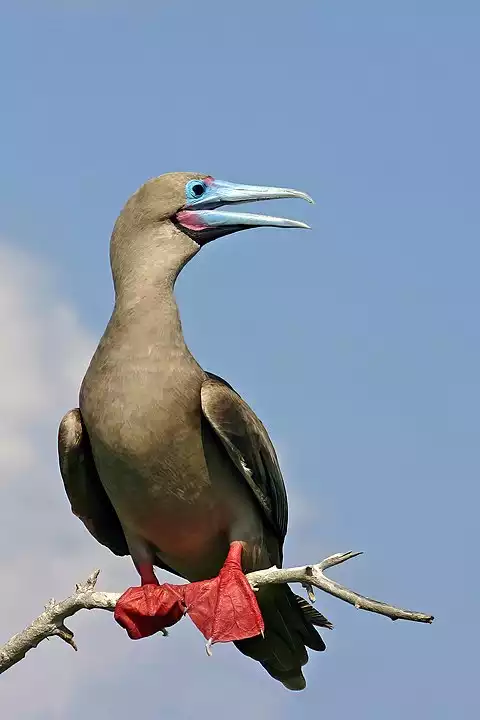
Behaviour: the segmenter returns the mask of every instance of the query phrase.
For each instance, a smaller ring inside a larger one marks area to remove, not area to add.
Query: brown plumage
[[[173,289],[178,273],[206,242],[231,232],[260,225],[304,226],[293,221],[241,213],[222,213],[217,208],[227,203],[275,197],[305,196],[295,191],[234,186],[195,173],[173,173],[147,182],[127,203],[115,225],[111,241],[111,263],[116,295],[113,313],[83,381],[80,396],[80,408],[67,413],[59,428],[59,455],[61,472],[73,512],[82,520],[92,535],[117,555],[130,554],[144,582],[153,578],[153,564],[192,581],[214,577],[223,565],[231,541],[243,541],[243,568],[246,572],[281,564],[288,517],[286,492],[275,451],[262,422],[228,383],[200,367],[185,344]],[[326,619],[286,586],[263,587],[257,597],[265,624],[265,635],[235,643],[243,653],[259,661],[271,675],[290,689],[297,690],[306,686],[301,669],[307,661],[307,648],[324,651],[325,645],[314,626],[330,626]]]

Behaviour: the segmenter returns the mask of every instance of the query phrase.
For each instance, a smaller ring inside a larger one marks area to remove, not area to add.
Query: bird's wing
[[[288,506],[285,486],[275,451],[266,429],[256,415],[235,390],[223,379],[211,373],[206,373],[208,379],[202,384],[201,395],[202,410],[213,429],[222,442],[231,459],[250,487],[263,510],[265,516],[282,545],[287,531],[288,515]]]
[[[87,431],[83,422],[80,410],[76,408],[68,412],[61,421],[58,434],[58,449],[60,469],[65,489],[71,505],[72,511],[84,524],[87,529],[96,540],[107,547],[116,555],[124,556],[130,553],[123,529],[114,508],[103,487],[96,468]],[[157,557],[154,564],[158,567],[174,574],[181,576]]]
[[[129,551],[123,530],[117,515],[102,485],[95,466],[87,431],[83,423],[79,409],[73,409],[66,414],[60,424],[58,435],[58,449],[60,469],[66,492],[73,512],[83,523],[96,540],[107,547],[116,555],[128,555]]]

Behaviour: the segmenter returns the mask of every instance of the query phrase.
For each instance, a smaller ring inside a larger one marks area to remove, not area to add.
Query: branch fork
[[[0,647],[0,675],[25,657],[26,653],[46,638],[58,636],[77,651],[73,633],[65,624],[65,620],[83,609],[101,609],[113,612],[121,593],[108,593],[95,590],[100,570],[95,570],[85,582],[76,585],[74,594],[57,604],[53,598],[48,602],[43,613],[21,632],[15,635],[4,645]],[[290,568],[279,568],[275,567],[246,574],[247,579],[254,590],[269,584],[300,583],[305,589],[311,603],[315,602],[314,587],[343,600],[359,609],[383,615],[393,620],[400,619],[423,623],[432,623],[434,618],[430,615],[403,609],[361,595],[343,586],[327,577],[323,572],[363,553],[358,552],[336,553],[317,564]]]

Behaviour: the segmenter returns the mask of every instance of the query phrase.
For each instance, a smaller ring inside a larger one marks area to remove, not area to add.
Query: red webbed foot
[[[145,637],[176,623],[184,614],[188,614],[207,640],[209,645],[219,642],[227,642],[248,639],[264,632],[264,624],[255,595],[241,568],[242,543],[233,541],[223,567],[216,578],[183,585],[174,585],[170,584],[158,585],[149,584],[127,590],[118,601],[114,616],[121,626],[125,628],[132,639]]]
[[[182,593],[175,591],[182,586],[151,584],[146,584],[139,587],[131,587],[121,596],[117,602],[114,613],[115,620],[124,628],[131,639],[139,639],[150,636],[175,624],[185,615],[185,606]]]
[[[264,624],[254,592],[244,574],[241,565],[242,543],[233,541],[223,567],[217,577],[212,579],[193,583],[184,586],[184,594],[187,612],[194,623],[208,641],[210,645],[217,642],[226,642],[242,640],[261,634],[264,630]]]

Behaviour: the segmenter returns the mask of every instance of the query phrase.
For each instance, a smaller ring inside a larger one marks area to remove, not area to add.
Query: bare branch
[[[314,597],[312,586],[328,593],[360,609],[384,615],[393,620],[401,619],[425,623],[433,623],[433,616],[396,607],[361,595],[326,577],[323,571],[329,568],[342,563],[363,553],[360,552],[350,552],[348,553],[338,553],[327,558],[320,563],[315,565],[281,569],[275,567],[265,570],[251,573],[247,576],[250,583],[254,589],[267,584],[301,583],[307,590],[310,598]]]
[[[21,632],[15,635],[4,645],[0,648],[0,674],[24,658],[28,651],[38,646],[41,641],[49,637],[58,636],[77,651],[73,633],[65,624],[65,619],[72,616],[81,610],[101,609],[113,612],[121,593],[107,593],[94,590],[100,570],[95,570],[84,584],[77,584],[74,594],[57,604],[52,598],[47,604],[43,613]],[[430,624],[433,620],[433,616],[398,608],[363,596],[342,586],[324,575],[324,570],[344,562],[362,553],[356,552],[331,555],[318,564],[291,568],[272,568],[247,574],[247,579],[254,590],[269,584],[299,583],[304,586],[311,601],[315,600],[313,586],[353,605],[357,608],[387,616],[393,620],[402,619]]]
[[[15,635],[4,645],[0,649],[0,674],[7,670],[25,657],[26,653],[37,646],[41,641],[49,637],[58,636],[70,645],[76,650],[76,645],[73,639],[73,632],[65,626],[64,620],[83,609],[101,609],[113,611],[121,593],[107,593],[94,591],[99,573],[98,569],[82,584],[77,584],[75,593],[57,604],[53,599],[48,602],[43,613],[36,619],[23,631]]]

